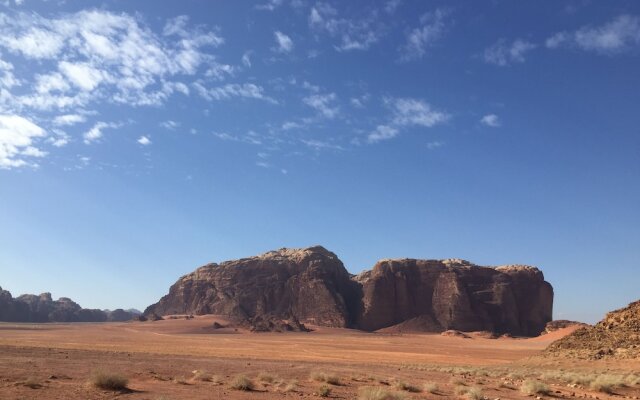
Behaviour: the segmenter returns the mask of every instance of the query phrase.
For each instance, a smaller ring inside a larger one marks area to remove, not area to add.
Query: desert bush
[[[453,378],[450,379],[450,384],[454,386],[464,386],[466,385],[464,381],[462,379],[453,377]]]
[[[316,371],[311,373],[311,379],[320,382],[324,382],[333,385],[338,385],[340,384],[340,380],[338,376],[334,374],[324,372],[320,372]]]
[[[252,380],[247,377],[248,376],[242,375],[237,375],[232,380],[230,385],[232,389],[246,391],[251,391],[253,390],[255,386]]]
[[[197,370],[193,372],[193,377],[191,378],[195,381],[200,381],[207,382],[211,381],[211,375],[209,374],[205,371],[199,370]]]
[[[100,389],[118,391],[122,391],[127,389],[128,379],[122,375],[117,373],[113,373],[101,370],[94,370],[90,377],[90,383],[95,387]]]
[[[23,386],[33,389],[38,389],[42,387],[43,386],[40,382],[40,381],[33,377],[29,377],[23,382],[22,383]]]
[[[223,384],[223,379],[221,376],[217,375],[212,375],[210,378],[210,382],[216,385],[220,385]]]
[[[265,372],[261,372],[258,376],[258,380],[265,383],[273,383],[277,380],[277,376]]]
[[[296,380],[292,380],[285,384],[284,383],[284,387],[282,390],[285,392],[293,392],[297,389],[298,381]]]
[[[187,380],[183,377],[175,377],[173,380],[174,383],[181,385],[188,385],[188,384]]]
[[[611,394],[616,387],[624,386],[624,381],[621,377],[614,375],[599,375],[595,380],[590,383],[590,389],[605,393]]]
[[[527,395],[546,394],[550,392],[549,386],[542,382],[530,379],[525,381],[524,381],[521,387],[521,392]]]
[[[465,397],[470,400],[482,400],[484,397],[483,393],[481,389],[477,387],[471,387],[466,390]]]
[[[465,386],[460,385],[456,385],[454,388],[454,394],[458,396],[461,396],[467,393],[468,388]]]
[[[439,388],[437,384],[432,382],[428,382],[423,385],[423,388],[425,392],[433,394],[439,391]]]
[[[403,400],[406,398],[404,394],[397,392],[391,392],[379,387],[360,387],[358,390],[358,400]]]
[[[397,381],[395,385],[398,389],[405,391],[414,393],[418,393],[422,391],[423,390],[419,387],[415,385],[405,382],[401,381]]]
[[[323,397],[329,397],[329,394],[330,396],[332,390],[331,387],[325,384],[322,384],[318,389],[318,396]]]

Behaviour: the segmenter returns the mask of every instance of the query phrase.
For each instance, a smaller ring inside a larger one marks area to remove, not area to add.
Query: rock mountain
[[[107,310],[91,309],[85,309],[70,299],[63,296],[57,300],[52,299],[51,293],[45,293],[38,295],[28,294],[13,298],[9,291],[3,290],[0,286],[0,321],[13,322],[95,322],[118,321],[128,321],[140,314],[134,310],[126,310],[119,309],[111,311]]]
[[[145,310],[145,315],[190,314],[214,314],[223,315],[250,325],[256,320],[291,321],[298,323],[331,327],[345,327],[371,331],[395,326],[401,329],[440,332],[451,329],[465,331],[487,331],[526,336],[539,335],[552,318],[553,290],[538,268],[517,265],[496,267],[481,267],[459,259],[439,260],[397,259],[379,261],[372,269],[356,276],[350,275],[336,255],[320,246],[301,249],[283,249],[244,259],[208,264],[181,278],[171,287],[168,294]]]

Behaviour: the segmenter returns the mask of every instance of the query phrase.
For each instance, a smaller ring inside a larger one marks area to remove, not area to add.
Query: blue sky
[[[464,258],[481,265],[528,264],[540,267],[556,290],[555,317],[595,322],[607,311],[639,298],[640,208],[640,3],[633,1],[466,1],[317,2],[304,0],[143,2],[13,1],[0,1],[0,285],[16,294],[48,291],[72,298],[87,308],[145,307],[157,300],[177,278],[203,264],[257,254],[275,248],[321,244],[338,254],[353,274],[369,268],[381,257]]]

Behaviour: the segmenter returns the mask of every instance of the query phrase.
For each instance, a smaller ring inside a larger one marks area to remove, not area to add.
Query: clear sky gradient
[[[368,269],[380,258],[463,258],[482,265],[525,264],[539,266],[556,289],[555,317],[595,322],[606,312],[640,298],[640,3],[636,1],[340,1],[274,0],[256,3],[239,1],[4,1],[0,1],[0,285],[15,295],[51,291],[55,297],[68,296],[87,308],[144,308],[162,296],[178,277],[205,263],[243,257],[278,248],[320,244],[337,253],[352,274]]]

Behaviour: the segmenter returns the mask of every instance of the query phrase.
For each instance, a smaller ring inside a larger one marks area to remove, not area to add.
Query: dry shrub
[[[320,372],[316,371],[311,373],[311,379],[320,382],[324,382],[333,385],[340,385],[340,380],[338,376],[334,374],[324,372]]]
[[[428,382],[423,385],[423,387],[424,391],[429,393],[434,394],[438,392],[439,390],[439,388],[437,384],[432,382]]]
[[[614,375],[599,375],[590,385],[590,389],[605,393],[612,394],[614,389],[624,385],[624,381],[621,377]]]
[[[454,387],[454,394],[458,396],[461,396],[466,394],[468,390],[467,386],[457,385]]]
[[[278,379],[275,375],[264,372],[261,372],[258,376],[258,380],[264,383],[273,383]]]
[[[414,393],[418,393],[422,391],[423,390],[419,387],[409,383],[401,381],[398,381],[395,386],[399,389],[405,391]]]
[[[471,387],[466,390],[465,397],[470,400],[482,400],[484,397],[483,393],[481,389],[477,387]]]
[[[318,389],[318,396],[323,397],[329,397],[329,394],[330,396],[332,390],[331,387],[325,384],[322,384]]]
[[[526,395],[547,394],[551,392],[549,386],[542,382],[530,379],[524,381],[521,387],[521,392]]]
[[[94,370],[90,377],[90,383],[95,387],[100,389],[116,391],[122,391],[127,390],[128,379],[122,375],[117,373],[112,373],[107,371],[101,370]]]
[[[199,370],[197,370],[193,372],[193,377],[191,378],[195,381],[210,382],[211,380],[211,375],[209,374],[205,371]]]
[[[406,398],[404,394],[397,392],[391,392],[379,387],[360,387],[358,391],[358,400],[403,400]]]
[[[298,385],[298,381],[296,380],[292,380],[285,384],[285,385],[283,389],[284,392],[292,392],[296,391]]]
[[[254,385],[253,381],[246,376],[244,375],[237,375],[232,380],[230,385],[232,389],[246,391],[250,391],[254,390],[255,385]]]
[[[23,382],[22,383],[23,386],[33,389],[38,389],[43,387],[43,385],[37,379],[33,377],[29,377]]]

